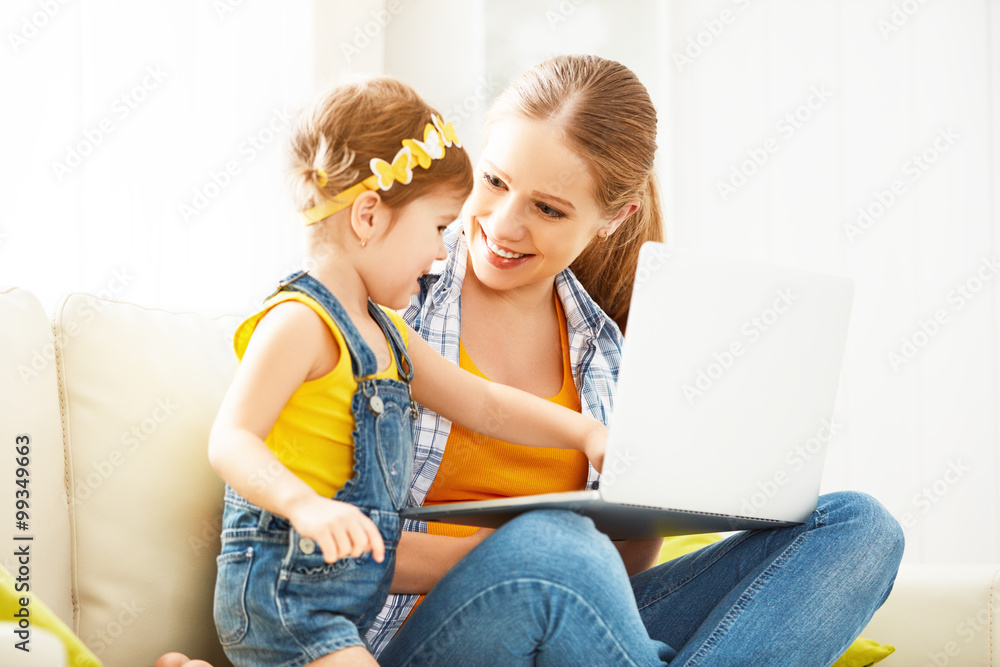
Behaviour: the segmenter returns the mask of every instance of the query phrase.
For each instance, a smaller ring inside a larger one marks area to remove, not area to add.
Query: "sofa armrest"
[[[896,647],[896,651],[885,664],[983,667],[996,665],[999,645],[993,617],[1000,608],[1000,565],[952,565],[904,564],[900,569],[892,593],[861,635]]]
[[[19,565],[11,532],[15,527],[15,492],[19,491],[27,506],[28,519],[22,536],[31,536],[33,540],[17,544],[30,549],[30,591],[45,600],[54,613],[66,624],[73,625],[74,613],[70,594],[71,566],[63,432],[60,416],[56,355],[50,320],[36,297],[25,289],[0,288],[0,353],[5,361],[0,366],[0,442],[3,454],[0,460],[0,477],[4,499],[0,506],[0,519],[5,531],[4,547],[0,553],[0,564],[17,573]],[[25,444],[27,476],[16,478],[15,446]]]

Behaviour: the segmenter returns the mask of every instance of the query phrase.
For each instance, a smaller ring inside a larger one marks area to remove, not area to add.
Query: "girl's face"
[[[428,272],[434,260],[445,260],[447,255],[442,239],[443,232],[449,224],[458,218],[465,198],[463,194],[445,187],[441,187],[415,199],[395,212],[393,225],[369,246],[373,270],[370,277],[365,278],[366,285],[373,300],[382,305],[395,309],[401,309],[408,306],[411,297],[419,292],[418,278]]]
[[[555,275],[567,268],[591,241],[610,224],[593,195],[593,183],[587,163],[563,142],[560,127],[552,122],[529,120],[511,116],[498,120],[491,125],[482,158],[476,168],[473,190],[463,209],[464,228],[476,277],[489,288],[502,291],[534,286],[552,286]]]

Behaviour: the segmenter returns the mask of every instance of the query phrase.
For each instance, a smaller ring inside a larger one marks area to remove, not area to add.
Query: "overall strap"
[[[298,271],[283,279],[274,294],[283,291],[295,291],[305,294],[321,305],[341,331],[351,357],[353,375],[355,380],[374,375],[378,372],[378,363],[374,354],[359,333],[340,303],[324,285],[305,271]],[[369,300],[369,313],[373,305]]]
[[[379,306],[369,299],[368,308],[370,314],[380,326],[390,344],[396,363],[399,375],[404,382],[409,383],[413,377],[413,370],[407,350],[398,329],[391,319]]]

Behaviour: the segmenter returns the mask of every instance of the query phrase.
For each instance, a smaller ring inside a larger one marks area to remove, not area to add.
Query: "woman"
[[[532,512],[494,531],[410,523],[399,544],[393,594],[368,637],[382,665],[661,664],[829,665],[845,650],[889,594],[903,550],[902,530],[879,503],[860,493],[823,495],[813,516],[802,526],[741,534],[654,568],[661,540],[610,542],[588,519],[564,512]],[[446,240],[450,255],[442,272],[427,276],[405,319],[439,352],[470,370],[608,421],[638,249],[644,240],[661,240],[662,221],[653,169],[656,117],[646,89],[625,66],[590,55],[549,59],[518,78],[501,95],[488,115],[487,140],[460,226]],[[418,418],[412,499],[423,504],[595,487],[598,477],[577,454],[526,449],[473,436],[424,409]],[[414,610],[417,595],[429,593]]]

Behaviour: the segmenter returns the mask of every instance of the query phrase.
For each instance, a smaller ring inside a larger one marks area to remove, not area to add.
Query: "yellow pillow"
[[[58,637],[63,643],[67,651],[70,665],[74,667],[101,667],[101,663],[72,630],[68,627],[36,596],[26,592],[16,590],[14,580],[8,571],[0,564],[0,613],[4,619],[12,619],[16,624],[20,619],[14,614],[21,614],[23,610],[27,610],[29,627],[44,628]],[[22,607],[21,598],[28,598],[28,606]]]
[[[686,554],[697,550],[703,547],[719,541],[722,537],[717,533],[665,537],[661,549],[658,563],[663,563]]]
[[[844,654],[832,667],[864,667],[875,664],[894,652],[895,648],[890,645],[881,645],[872,640],[858,638],[848,649]],[[664,538],[658,563],[662,563],[689,553],[720,540],[722,535],[715,533],[668,537]]]
[[[832,667],[866,667],[879,662],[895,651],[895,647],[890,645],[881,645],[870,639],[859,638],[851,645],[841,658],[836,661]]]

